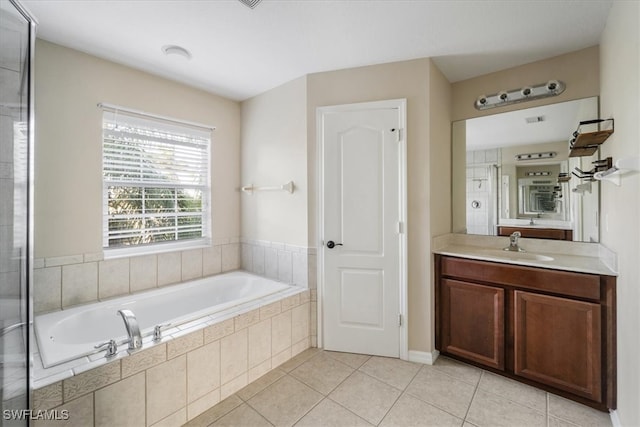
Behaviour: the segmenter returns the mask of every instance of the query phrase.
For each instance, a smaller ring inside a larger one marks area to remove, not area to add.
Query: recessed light
[[[192,56],[190,52],[186,49],[180,46],[174,45],[166,45],[162,47],[162,49],[163,53],[168,56],[170,55],[174,55],[181,56],[187,59],[188,60],[190,60]]]

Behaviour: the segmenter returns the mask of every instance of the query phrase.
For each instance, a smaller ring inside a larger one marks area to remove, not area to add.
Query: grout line
[[[481,375],[475,387],[473,395],[471,399],[467,408],[467,410],[463,418],[463,423],[467,422],[467,418],[471,407],[478,391],[480,382],[482,381],[482,377],[484,376],[485,372],[484,370],[481,370]]]

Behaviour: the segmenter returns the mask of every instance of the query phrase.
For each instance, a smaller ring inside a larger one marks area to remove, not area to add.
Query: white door
[[[323,298],[323,345],[324,349],[393,357],[400,356],[401,284],[404,280],[403,256],[404,182],[404,144],[402,127],[404,122],[404,101],[395,101],[396,107],[385,106],[394,101],[337,107],[327,107],[319,110],[320,141],[322,153],[321,237],[322,247],[321,275]]]

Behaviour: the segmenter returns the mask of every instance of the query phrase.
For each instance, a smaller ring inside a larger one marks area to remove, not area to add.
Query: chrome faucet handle
[[[162,338],[162,329],[166,328],[172,325],[171,323],[168,323],[164,324],[160,324],[155,326],[154,328],[153,337],[153,341],[160,341]]]
[[[117,353],[117,345],[116,340],[112,339],[108,341],[94,346],[95,349],[102,349],[106,347],[106,357],[112,357],[116,355]]]

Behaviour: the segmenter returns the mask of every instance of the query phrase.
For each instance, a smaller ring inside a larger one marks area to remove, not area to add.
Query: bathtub
[[[267,303],[275,298],[298,292],[301,288],[288,285],[244,272],[236,271],[150,291],[36,316],[35,329],[40,358],[45,369],[87,356],[106,353],[104,349],[96,350],[95,345],[114,339],[118,343],[119,351],[127,348],[127,336],[123,320],[117,312],[121,309],[129,309],[136,315],[143,338],[143,348],[151,344],[154,326],[169,324],[163,334],[169,335],[178,330],[211,324],[218,319],[231,316]]]

